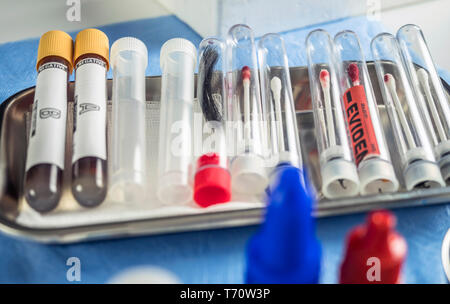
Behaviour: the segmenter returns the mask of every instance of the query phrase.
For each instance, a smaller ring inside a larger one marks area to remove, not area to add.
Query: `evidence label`
[[[370,115],[364,87],[362,85],[358,85],[347,90],[344,95],[344,102],[350,138],[352,143],[352,148],[356,164],[358,166],[360,162],[368,156],[376,155],[380,155],[379,147]]]

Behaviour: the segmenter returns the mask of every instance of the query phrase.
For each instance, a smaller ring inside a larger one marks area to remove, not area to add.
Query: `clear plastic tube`
[[[306,44],[311,95],[313,108],[322,180],[322,192],[325,197],[330,198],[335,198],[353,196],[359,194],[359,180],[348,138],[347,128],[341,101],[341,95],[338,81],[336,73],[336,61],[334,49],[334,45],[329,34],[325,31],[320,29],[311,32],[306,39]]]
[[[199,50],[199,68],[197,84],[197,95],[203,113],[204,121],[202,131],[202,148],[201,155],[197,160],[196,172],[194,182],[194,200],[201,206],[206,207],[213,204],[228,202],[231,197],[231,178],[228,166],[225,126],[225,119],[224,106],[226,93],[225,90],[225,43],[219,39],[215,38],[206,38],[200,43]]]
[[[402,57],[401,51],[395,37],[388,33],[381,33],[374,38],[371,43],[372,52],[375,62],[377,75],[387,113],[390,120],[395,139],[400,155],[406,187],[409,190],[416,188],[430,188],[444,186],[444,182],[442,178],[431,147],[427,132],[419,112],[413,92],[408,79]]]
[[[288,61],[285,48],[284,41],[280,35],[271,33],[263,36],[258,43],[258,50],[260,63],[262,102],[265,106],[269,130],[271,160],[276,167],[272,174],[287,165],[298,168],[303,172],[303,166],[297,122],[293,100],[291,83],[289,71]]]
[[[251,28],[246,25],[239,24],[233,26],[229,31],[227,37],[227,79],[228,91],[227,104],[228,118],[231,122],[234,136],[227,135],[228,139],[237,146],[232,147],[234,156],[231,162],[232,188],[239,193],[250,194],[258,194],[263,192],[268,183],[265,160],[267,133],[260,96],[258,61],[253,32]]]
[[[160,122],[158,172],[158,185],[157,196],[163,202],[169,204],[182,204],[192,201],[192,188],[190,182],[192,155],[192,125],[194,90],[194,71],[196,63],[197,52],[195,46],[187,40],[179,38],[175,38],[166,42],[161,48],[160,61],[162,73],[161,99]]]
[[[362,195],[390,192],[395,192],[398,188],[398,181],[395,174],[385,140],[376,102],[368,73],[364,56],[357,36],[354,32],[348,31],[344,31],[337,34],[334,39],[338,63],[339,82],[343,96],[343,105],[346,116],[352,148],[360,179],[360,191]]]
[[[425,40],[424,36],[421,30],[417,25],[409,24],[400,28],[397,33],[397,39],[400,45],[407,69],[410,80],[416,96],[417,102],[434,150],[435,157],[439,163],[443,177],[449,184],[450,180],[450,109],[449,102],[443,89],[441,80],[438,74]]]
[[[145,72],[148,61],[148,52],[144,43],[136,38],[126,37],[115,41],[111,48],[111,64],[113,71],[112,122],[111,163],[110,186],[109,194],[113,200],[135,203],[142,202],[146,197],[146,182],[147,178],[146,167],[146,136],[145,127],[146,123],[145,80]]]

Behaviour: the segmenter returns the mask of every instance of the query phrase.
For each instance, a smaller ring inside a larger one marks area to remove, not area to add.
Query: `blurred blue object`
[[[247,262],[246,283],[270,284],[277,283],[306,283],[311,284],[319,282],[321,251],[320,245],[316,237],[315,228],[315,220],[311,215],[313,200],[305,189],[302,172],[297,168],[286,165],[278,170],[274,183],[271,187],[271,193],[268,199],[268,205],[264,223],[259,231],[250,239],[247,249]]]

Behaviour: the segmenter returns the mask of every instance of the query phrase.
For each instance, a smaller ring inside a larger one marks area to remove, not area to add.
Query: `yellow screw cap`
[[[72,70],[73,48],[73,41],[70,35],[62,31],[55,30],[47,32],[41,36],[38,49],[38,54],[37,58],[36,69],[38,69],[41,61],[43,59],[50,56],[56,56],[64,58],[69,64],[69,74]]]
[[[75,44],[74,58],[73,62],[75,63],[78,58],[83,55],[88,54],[95,54],[101,56],[105,60],[107,67],[107,71],[109,68],[109,41],[107,36],[102,31],[95,29],[86,29],[78,33],[76,37]]]

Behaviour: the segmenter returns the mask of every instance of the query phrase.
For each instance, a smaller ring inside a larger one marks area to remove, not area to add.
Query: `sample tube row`
[[[179,38],[169,40],[161,48],[160,61],[162,73],[161,88],[158,167],[156,193],[160,202],[168,204],[188,204],[193,200],[202,208],[232,200],[232,195],[261,195],[282,170],[292,168],[301,171],[303,186],[308,182],[304,166],[287,56],[283,39],[277,34],[266,34],[256,44],[252,28],[238,23],[230,29],[225,41],[217,38],[204,38],[198,49],[189,41]],[[60,31],[52,31],[42,35],[38,51],[37,68],[38,72],[27,154],[24,194],[30,206],[40,212],[47,212],[57,207],[62,195],[66,129],[68,77],[75,70],[72,161],[72,195],[82,206],[91,207],[101,204],[107,195],[111,200],[138,204],[149,199],[146,118],[145,77],[148,60],[148,50],[143,42],[133,37],[125,37],[114,42],[109,55],[109,41],[105,34],[95,29],[87,29],[78,34],[74,44],[70,36]],[[366,63],[358,37],[351,31],[340,32],[332,39],[324,30],[314,30],[306,38],[307,59],[321,177],[321,192],[328,199],[398,191],[399,183],[391,159]],[[371,45],[378,79],[386,112],[400,157],[403,179],[408,190],[443,186],[450,178],[450,111],[448,102],[421,31],[417,26],[407,25],[398,30],[397,37],[383,33],[374,38]],[[106,74],[110,66],[113,70],[111,146],[107,145],[107,105]],[[197,98],[202,115],[201,134],[194,134],[194,87],[198,56]],[[200,154],[194,157],[194,137],[201,136]]]

